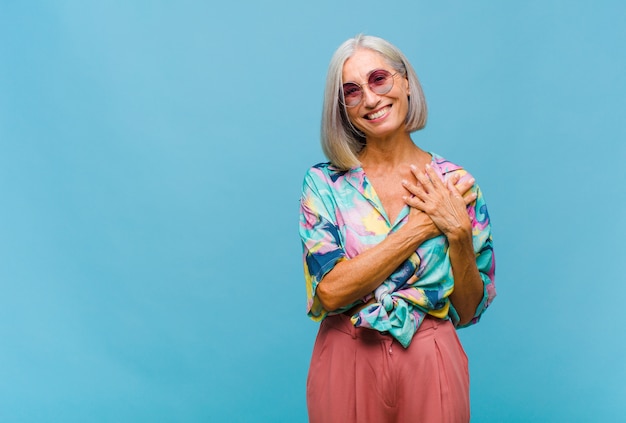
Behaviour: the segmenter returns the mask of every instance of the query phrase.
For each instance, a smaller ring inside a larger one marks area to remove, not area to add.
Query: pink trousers
[[[390,335],[363,328],[354,328],[348,316],[341,314],[325,318],[321,324],[314,347],[307,382],[307,403],[310,423],[385,423],[389,422],[458,423],[469,423],[469,378],[467,358],[451,322],[430,318],[425,319],[408,348],[404,348]]]

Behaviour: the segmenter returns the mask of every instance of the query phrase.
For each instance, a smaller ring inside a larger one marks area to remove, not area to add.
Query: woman
[[[477,322],[495,296],[494,275],[495,266],[488,213],[481,192],[467,171],[433,153],[425,152],[413,143],[410,133],[425,127],[426,105],[417,76],[402,52],[381,38],[360,35],[343,43],[334,54],[328,70],[322,121],[322,145],[329,162],[311,167],[304,178],[299,228],[303,244],[308,316],[321,322],[311,361],[307,383],[307,400],[310,422],[469,422],[469,381],[467,359],[454,330]]]

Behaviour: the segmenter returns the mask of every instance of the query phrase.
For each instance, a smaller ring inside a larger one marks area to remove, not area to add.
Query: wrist
[[[435,231],[429,229],[428,227],[422,226],[410,227],[412,226],[407,224],[400,228],[395,232],[395,235],[412,250],[416,249],[420,245],[427,240],[437,235],[437,233],[430,233]],[[436,230],[438,229],[432,225]]]
[[[451,230],[446,233],[446,236],[450,244],[459,244],[472,243],[472,233],[471,228],[459,227]]]

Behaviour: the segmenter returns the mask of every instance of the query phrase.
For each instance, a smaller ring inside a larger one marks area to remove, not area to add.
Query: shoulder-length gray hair
[[[410,91],[408,112],[406,118],[406,128],[410,133],[421,129],[425,126],[427,117],[427,107],[421,86],[414,70],[402,52],[396,47],[384,39],[360,34],[344,42],[335,52],[330,61],[326,82],[321,123],[321,141],[323,152],[333,165],[343,171],[360,165],[357,156],[365,145],[365,137],[350,122],[346,112],[345,106],[340,103],[340,93],[343,85],[342,76],[344,63],[359,49],[368,49],[379,53],[392,68],[408,79]]]

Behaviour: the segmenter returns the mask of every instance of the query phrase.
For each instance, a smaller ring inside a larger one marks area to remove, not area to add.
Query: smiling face
[[[383,69],[395,74],[396,72],[379,53],[368,49],[359,49],[344,63],[342,75],[343,83],[354,82],[360,85],[363,90],[362,100],[356,107],[346,107],[348,117],[354,126],[364,133],[368,140],[376,138],[388,138],[398,134],[406,134],[405,122],[408,111],[408,97],[409,91],[408,80],[400,74],[395,75],[392,89],[385,94],[380,95],[373,92],[367,85],[368,78],[373,71]]]

